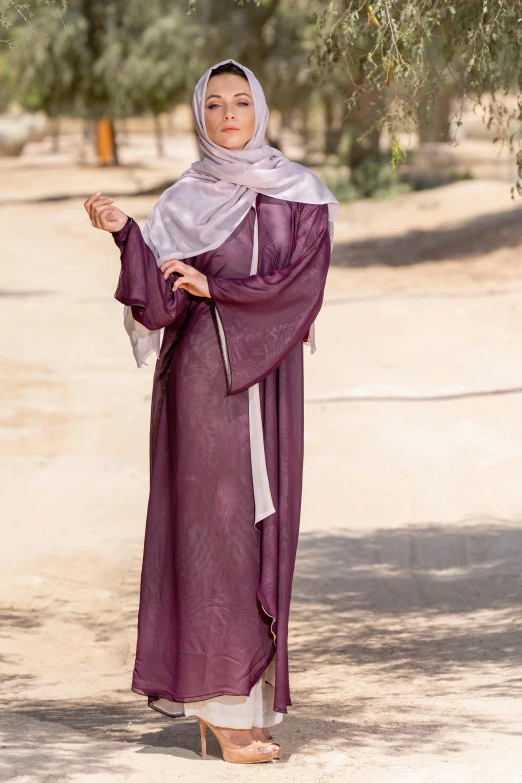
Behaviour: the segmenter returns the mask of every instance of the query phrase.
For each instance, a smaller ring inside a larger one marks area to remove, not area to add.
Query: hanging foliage
[[[385,101],[375,102],[374,116],[364,135],[370,134],[375,127],[386,127],[392,140],[393,162],[396,166],[404,153],[398,141],[399,132],[410,131],[417,127],[421,111],[425,122],[430,123],[441,92],[451,84],[454,88],[455,111],[447,121],[446,133],[451,137],[462,124],[463,106],[466,99],[483,118],[488,128],[494,131],[494,142],[508,145],[510,151],[517,156],[518,174],[516,189],[522,196],[522,122],[522,2],[518,0],[461,0],[455,3],[442,0],[372,0],[372,4],[359,0],[336,0],[328,3],[319,2],[310,17],[317,29],[316,45],[311,58],[319,79],[327,79],[329,73],[341,73],[347,88],[345,110],[347,114],[356,109],[367,94],[376,92],[387,95]],[[517,96],[516,101],[504,100],[508,94]]]
[[[64,17],[68,7],[68,0],[33,0],[30,2],[19,3],[14,0],[5,0],[4,8],[0,8],[0,27],[6,31],[6,35],[9,34],[9,29],[17,22],[21,20],[25,23],[32,36],[38,37],[45,44],[49,44],[49,36],[38,24],[41,11],[52,11],[55,16],[59,19],[65,32],[66,28]],[[0,43],[10,48],[14,47],[13,39],[1,36]]]

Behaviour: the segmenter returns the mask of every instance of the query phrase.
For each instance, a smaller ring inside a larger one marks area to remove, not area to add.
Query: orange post
[[[105,118],[97,120],[96,126],[96,136],[98,160],[101,165],[112,165],[115,163],[114,142],[110,120]]]

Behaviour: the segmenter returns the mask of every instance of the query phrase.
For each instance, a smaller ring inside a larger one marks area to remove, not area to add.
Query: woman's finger
[[[170,259],[159,266],[162,271],[167,267],[167,265],[171,266],[175,266],[178,270],[185,273],[194,268],[189,265],[178,259]]]
[[[175,282],[172,288],[172,292],[177,290],[177,288],[181,287],[183,283],[188,284],[190,284],[190,280],[188,278],[184,277],[179,277]]]
[[[90,212],[90,208],[93,202],[97,196],[101,195],[101,192],[97,192],[93,194],[84,202],[84,206],[87,212]]]
[[[93,226],[98,227],[96,228],[101,228],[100,221],[100,217],[101,217],[100,213],[93,209],[91,209],[91,219]]]
[[[90,198],[86,204],[86,208],[89,213],[91,217],[96,206],[107,201],[107,200],[114,201],[105,197],[99,196],[96,194]]]
[[[161,271],[163,271],[168,267],[170,267],[180,262],[176,259],[167,259],[169,260],[163,262],[159,267]]]
[[[173,259],[166,262],[160,266],[161,271],[162,270],[164,278],[167,279],[172,272],[176,272],[190,276],[195,276],[198,274],[196,270],[192,266],[188,265],[181,261],[177,259]]]
[[[91,206],[89,210],[89,214],[93,225],[97,224],[98,215],[100,214],[100,210],[113,205],[113,200],[109,199],[104,199],[100,202],[94,202]]]
[[[111,199],[107,197],[106,197],[99,199],[95,202],[91,208],[91,210],[95,213],[99,212],[107,203],[113,203],[115,199]]]
[[[102,219],[109,217],[110,213],[113,211],[114,207],[106,207],[100,212],[96,214],[95,221],[95,227],[99,228],[103,228]]]
[[[177,261],[168,261],[161,265],[160,268],[165,279],[167,279],[172,272],[178,271]]]

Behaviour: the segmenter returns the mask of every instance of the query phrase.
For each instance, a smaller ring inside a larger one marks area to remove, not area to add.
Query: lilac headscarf
[[[143,238],[154,253],[158,266],[168,260],[189,258],[220,246],[241,222],[255,202],[257,193],[284,200],[312,204],[328,204],[330,235],[333,243],[333,222],[339,211],[340,204],[332,193],[313,172],[297,163],[290,161],[278,150],[264,143],[269,112],[262,87],[252,71],[232,59],[227,59],[209,68],[199,80],[194,90],[192,106],[201,159],[192,164],[175,183],[164,191],[149,215],[143,230]],[[204,108],[207,83],[213,69],[230,62],[242,69],[247,77],[252,94],[255,113],[255,133],[242,150],[230,150],[211,141],[205,130]],[[130,336],[138,366],[144,363],[144,359],[155,349],[159,356],[160,336],[135,322],[129,308],[125,308],[125,326]],[[315,348],[311,329],[312,345],[312,352]]]

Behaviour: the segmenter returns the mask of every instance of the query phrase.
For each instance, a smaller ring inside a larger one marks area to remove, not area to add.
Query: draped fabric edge
[[[244,725],[238,725],[252,720],[252,726],[272,727],[283,720],[284,714],[273,710],[268,704],[268,692],[264,691],[267,685],[275,689],[276,658],[275,654],[265,669],[251,689],[248,696],[232,694],[191,702],[178,702],[162,697],[148,696],[148,706],[160,714],[173,719],[196,716],[209,720],[213,725],[240,729],[249,728]]]
[[[258,529],[256,523],[276,512],[271,495],[266,460],[260,398],[259,382],[248,388],[249,398],[249,413],[252,469],[254,481],[255,507],[254,527]],[[258,218],[256,204],[253,206],[255,214],[252,261],[250,275],[256,275],[258,268]],[[271,619],[270,630],[275,646],[277,646],[276,635],[273,628],[277,618],[269,614],[260,599],[260,604],[264,612]],[[265,502],[270,506],[266,511],[258,508]]]
[[[251,460],[255,506],[254,527],[259,530],[257,526],[260,521],[276,512],[271,494],[267,469],[260,399],[259,382],[248,388],[249,406],[249,423]],[[228,389],[231,384],[231,373],[225,334],[217,306],[215,310],[222,353],[226,370]],[[256,275],[258,268],[258,247],[259,243],[258,228],[258,218],[256,205],[254,202],[254,224],[252,257],[250,275]],[[260,600],[260,605],[265,613],[271,620],[270,631],[276,646],[276,635],[272,629],[277,618],[268,612]]]
[[[224,695],[237,696],[248,696],[252,688],[255,684],[268,668],[276,656],[277,652],[275,643],[269,654],[258,669],[252,678],[246,693],[239,694],[236,692],[232,693],[222,689],[215,693],[203,694],[190,698],[183,697],[179,698],[174,694],[167,691],[161,687],[157,687],[151,683],[150,686],[141,688],[133,685],[131,690],[138,695],[145,696],[150,700],[158,698],[165,698],[170,701],[178,703],[192,703],[217,698]],[[279,710],[274,711],[279,712]]]

